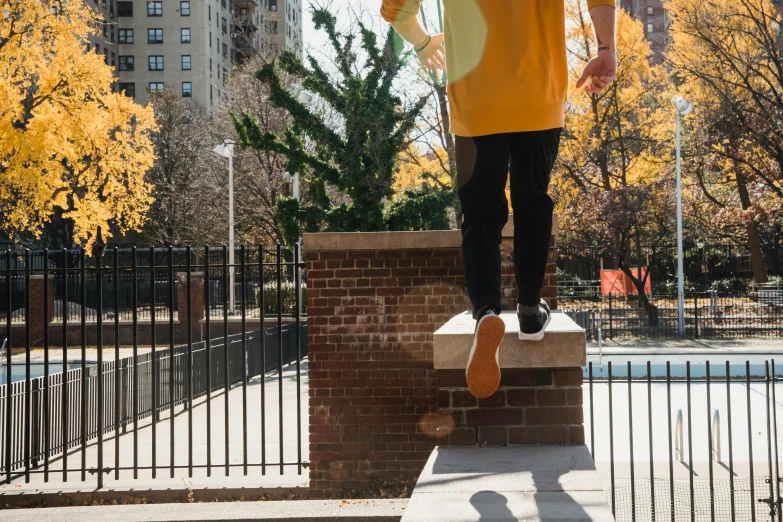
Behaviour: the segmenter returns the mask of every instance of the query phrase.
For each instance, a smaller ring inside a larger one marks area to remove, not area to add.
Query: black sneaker
[[[505,335],[505,324],[496,311],[488,307],[484,307],[474,314],[477,318],[473,342],[466,370],[466,379],[469,390],[475,397],[482,398],[488,397],[495,393],[500,383],[501,374],[499,364],[499,347]]]
[[[519,305],[517,314],[519,319],[520,329],[518,339],[528,341],[539,341],[543,339],[545,334],[545,330],[551,319],[551,311],[546,302],[542,299],[539,305],[539,313],[536,315],[524,315],[519,312]]]

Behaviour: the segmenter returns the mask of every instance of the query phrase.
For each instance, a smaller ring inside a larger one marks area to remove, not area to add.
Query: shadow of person
[[[472,495],[470,499],[471,504],[479,514],[478,521],[516,521],[517,519],[508,507],[508,499],[503,494],[493,491],[486,490],[477,492]]]

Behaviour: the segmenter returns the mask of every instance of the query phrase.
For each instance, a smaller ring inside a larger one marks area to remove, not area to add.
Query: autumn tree
[[[745,228],[756,282],[764,282],[767,276],[762,253],[761,228],[775,228],[776,214],[783,206],[783,128],[780,124],[783,113],[783,65],[780,58],[783,51],[780,36],[781,19],[774,4],[766,0],[670,0],[667,4],[672,22],[671,31],[673,43],[667,57],[669,65],[682,85],[681,89],[694,105],[697,129],[694,173],[706,199],[714,205],[714,212]]]
[[[228,233],[227,198],[224,194],[227,175],[225,161],[212,152],[213,147],[220,142],[212,130],[214,116],[179,93],[168,88],[151,96],[151,105],[155,111],[158,129],[154,136],[156,161],[147,174],[147,180],[154,187],[155,199],[148,213],[148,220],[144,228],[144,239],[153,244],[176,245],[190,243],[196,245],[225,242]]]
[[[642,246],[653,246],[671,236],[670,223],[664,218],[671,210],[670,199],[660,192],[671,189],[661,180],[669,174],[668,127],[661,113],[665,81],[662,70],[649,64],[650,49],[640,24],[623,10],[617,10],[617,78],[600,96],[572,87],[567,104],[566,121],[553,187],[562,229],[572,238],[581,238],[583,243],[602,248],[634,283],[653,323],[656,315],[644,292],[645,281],[634,268],[632,258],[639,260]],[[587,63],[595,54],[594,33],[584,1],[572,0],[566,3],[568,21],[568,43],[571,83],[573,87]]]
[[[24,231],[37,238],[46,224],[56,215],[73,223],[74,240],[89,242],[97,227],[102,226],[104,232],[115,229],[121,232],[139,228],[152,201],[151,187],[143,177],[155,159],[150,134],[155,128],[153,110],[136,105],[133,100],[112,90],[113,74],[100,55],[86,52],[87,37],[94,31],[90,8],[81,0],[0,0],[0,98],[0,214],[3,228],[12,237]]]

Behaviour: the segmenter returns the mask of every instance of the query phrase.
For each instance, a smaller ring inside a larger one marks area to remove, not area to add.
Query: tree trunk
[[[754,275],[754,281],[757,283],[763,283],[767,282],[767,274],[764,262],[757,222],[751,220],[747,223],[747,227],[749,242],[749,248],[751,255],[751,264]],[[736,173],[736,177],[739,195],[743,210],[746,210],[751,207],[751,203],[746,180],[743,174],[738,170]]]
[[[648,296],[646,295],[644,286],[646,281],[649,276],[649,268],[646,276],[643,278],[636,277],[625,262],[621,260],[620,264],[620,268],[625,275],[629,277],[636,288],[641,303],[648,317],[648,323],[650,327],[657,327],[659,323],[658,316],[658,307],[650,302]],[[638,275],[642,275],[640,271]]]

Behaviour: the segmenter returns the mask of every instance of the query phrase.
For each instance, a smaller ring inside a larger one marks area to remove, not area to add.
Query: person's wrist
[[[419,53],[423,51],[428,46],[432,39],[432,37],[430,34],[426,34],[426,35],[422,41],[416,45],[414,45],[414,48],[415,52]]]
[[[603,45],[598,47],[598,54],[610,54],[614,55],[616,52],[614,46],[609,46]]]

